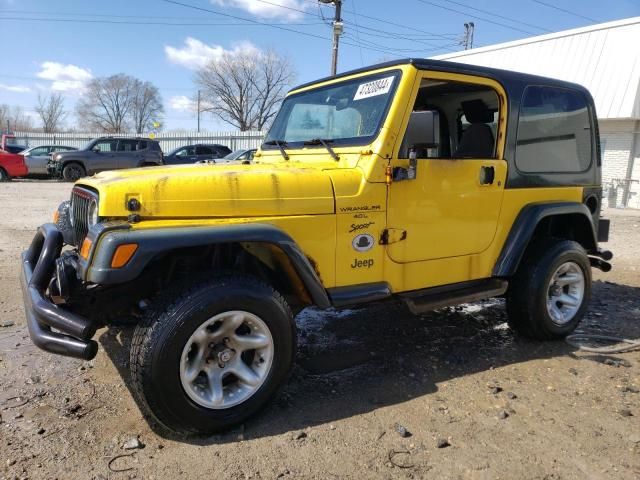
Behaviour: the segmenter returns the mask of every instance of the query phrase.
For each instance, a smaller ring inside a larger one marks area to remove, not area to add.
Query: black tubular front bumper
[[[48,352],[88,360],[92,359],[97,355],[98,345],[92,339],[96,331],[96,325],[88,319],[63,309],[47,298],[45,293],[55,270],[55,262],[60,255],[63,243],[62,232],[53,224],[43,224],[38,230],[29,248],[22,255],[22,272],[21,279],[27,324],[31,339],[36,346]]]

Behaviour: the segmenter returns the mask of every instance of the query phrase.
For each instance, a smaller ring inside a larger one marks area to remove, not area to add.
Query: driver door
[[[404,240],[388,244],[387,254],[393,262],[407,264],[427,263],[433,260],[467,256],[480,253],[490,246],[496,233],[506,175],[506,163],[503,158],[506,117],[506,95],[499,84],[484,78],[436,72],[424,72],[414,87],[414,105],[405,113],[403,134],[395,148],[392,162],[394,179],[389,188],[387,215],[387,223],[390,228],[407,232]],[[410,158],[412,149],[416,155],[415,179],[405,179],[410,169]]]
[[[98,172],[117,168],[116,152],[117,146],[117,140],[100,140],[92,148],[92,156],[90,164],[88,167],[91,172]]]

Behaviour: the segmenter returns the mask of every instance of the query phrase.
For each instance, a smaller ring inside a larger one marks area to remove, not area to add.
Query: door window
[[[43,147],[38,147],[32,150],[31,152],[31,156],[44,156],[48,155],[49,151],[49,147]]]
[[[493,88],[486,86],[454,81],[447,81],[431,79],[424,79],[421,84],[399,152],[399,158],[409,158],[409,151],[415,150],[417,158],[480,158],[484,159],[497,158],[497,128],[500,104],[498,96]]]
[[[95,144],[92,148],[92,150],[101,152],[103,153],[114,152],[116,151],[117,141],[100,141]]]
[[[191,156],[195,155],[195,148],[193,147],[185,147],[177,152],[175,155],[178,157],[182,158]]]

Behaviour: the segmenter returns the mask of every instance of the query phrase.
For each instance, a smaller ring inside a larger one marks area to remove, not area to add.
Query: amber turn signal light
[[[91,241],[88,237],[86,238],[85,238],[82,244],[80,251],[80,256],[86,260],[87,258],[88,260],[89,253],[91,249],[92,243],[92,239]]]
[[[112,258],[111,267],[114,268],[120,268],[127,264],[137,250],[138,246],[137,244],[122,244],[117,247],[115,252]]]
[[[59,219],[59,217],[60,215],[58,210],[55,210],[53,214],[53,223],[57,224]]]

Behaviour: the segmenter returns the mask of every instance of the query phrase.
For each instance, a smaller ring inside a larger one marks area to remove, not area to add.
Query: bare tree
[[[81,124],[106,133],[122,133],[127,130],[129,117],[133,104],[133,84],[135,79],[124,74],[119,74],[108,77],[95,78],[88,82],[85,92],[78,102],[76,107],[78,119]]]
[[[141,133],[146,130],[150,130],[153,126],[153,122],[158,119],[163,114],[164,110],[160,94],[158,88],[148,81],[144,82],[136,79],[133,85],[133,103],[131,111],[131,116],[134,127],[137,133]]]
[[[53,133],[59,131],[62,125],[62,123],[67,114],[67,113],[64,109],[64,100],[61,93],[53,93],[47,97],[43,97],[39,93],[38,98],[38,102],[34,109],[40,117],[42,124],[43,133]]]
[[[196,72],[196,83],[202,91],[205,107],[202,111],[209,111],[217,117],[243,131],[254,129],[261,130],[269,123],[277,112],[278,107],[295,77],[295,73],[289,60],[272,51],[262,52],[256,50],[240,53],[225,53],[218,59],[212,60],[207,66]]]
[[[33,122],[31,117],[25,113],[22,107],[18,106],[10,106],[6,104],[0,104],[0,131],[8,128],[13,131],[33,131]]]

